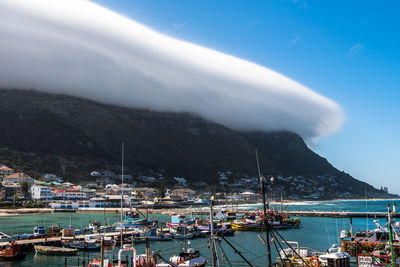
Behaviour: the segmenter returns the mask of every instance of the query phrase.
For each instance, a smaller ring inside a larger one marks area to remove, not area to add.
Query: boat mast
[[[390,205],[389,203],[387,207],[388,213],[388,219],[389,237],[391,253],[392,266],[395,267],[396,263],[395,262],[394,251],[393,246],[392,225],[391,216]]]
[[[213,202],[214,200],[213,195],[210,199],[210,234],[211,250],[212,266],[215,267],[216,267],[216,256],[214,236],[213,218]]]
[[[121,153],[122,151],[121,160],[121,198],[121,204],[120,225],[120,246],[122,249],[123,245],[123,207],[124,189],[123,185],[124,181],[124,142],[122,142],[122,148]]]
[[[270,242],[270,225],[267,219],[266,214],[266,199],[265,186],[267,182],[265,177],[261,176],[258,154],[256,147],[255,150],[257,165],[259,180],[261,184],[262,189],[263,203],[264,220],[264,225],[266,228],[266,233],[267,253],[267,261],[268,259],[267,265],[268,267],[272,267],[271,251]],[[273,178],[271,178],[271,181],[273,181]]]
[[[369,231],[368,218],[368,204],[367,189],[365,185],[365,199],[366,203],[365,201],[366,209],[366,224],[367,232]]]

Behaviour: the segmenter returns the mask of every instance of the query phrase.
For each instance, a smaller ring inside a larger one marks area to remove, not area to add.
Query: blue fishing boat
[[[189,226],[195,223],[195,219],[187,219],[185,215],[174,215],[172,216],[171,217],[171,222],[167,225],[170,227],[188,226]]]
[[[124,229],[141,228],[146,228],[146,227],[150,228],[157,227],[158,223],[158,221],[157,220],[147,219],[149,218],[143,219],[139,218],[137,214],[135,213],[127,212],[126,215],[126,219],[123,221],[122,226]]]
[[[25,233],[21,235],[18,236],[18,239],[29,239],[45,237],[46,236],[45,227],[43,226],[36,226],[35,228],[34,226],[33,233],[31,234]]]

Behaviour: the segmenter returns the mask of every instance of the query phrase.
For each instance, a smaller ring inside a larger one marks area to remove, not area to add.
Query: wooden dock
[[[38,238],[28,239],[24,239],[16,240],[16,242],[22,246],[23,250],[29,250],[33,249],[34,245],[56,246],[61,246],[61,240],[64,239],[69,239],[73,237],[65,237],[63,238],[60,236],[57,237]],[[113,238],[120,236],[120,232],[112,232],[108,233],[103,234],[108,237],[115,237]],[[124,236],[133,234],[136,231],[124,231],[123,234]],[[83,240],[85,237],[85,235],[76,235],[74,239],[78,239]],[[9,242],[0,242],[0,248],[4,248]],[[99,235],[104,235],[102,234],[104,233],[99,233]]]

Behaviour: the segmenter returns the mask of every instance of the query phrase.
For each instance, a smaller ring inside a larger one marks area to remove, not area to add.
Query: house
[[[47,174],[43,174],[43,176],[42,176],[44,180],[44,181],[49,182],[63,183],[63,179],[54,174],[50,173],[45,173]]]
[[[49,187],[39,186],[32,186],[30,190],[31,190],[31,199],[35,201],[48,201],[53,199],[53,195],[51,190]]]
[[[113,181],[117,179],[115,172],[114,172],[107,170],[100,170],[96,171],[93,171],[89,174],[94,178],[96,178],[96,183],[101,184],[109,184],[115,182]]]
[[[145,199],[150,199],[158,196],[158,190],[153,188],[145,187],[137,187],[132,190],[132,194],[136,196],[140,195]]]
[[[67,182],[65,182],[61,184],[65,187],[69,187],[74,186],[74,184]]]
[[[54,199],[63,200],[83,200],[87,198],[86,193],[82,192],[83,191],[71,190],[54,190],[52,191],[53,197]]]
[[[179,189],[174,189],[171,193],[171,197],[188,198],[193,198],[196,193],[197,192],[189,188],[177,188]]]
[[[8,175],[4,177],[3,178],[3,182],[7,184],[18,183],[26,182],[31,183],[32,183],[36,180],[23,173],[15,173]]]
[[[0,188],[0,199],[7,200],[12,200],[12,197],[16,194],[23,195],[21,188],[19,184],[7,184],[1,187]]]
[[[187,182],[188,181],[184,178],[178,177],[174,177],[174,180],[178,182],[180,184],[186,184]]]
[[[114,184],[110,185],[106,185],[107,192],[108,194],[117,195],[122,195],[122,194],[126,195],[130,195],[130,193],[133,187],[131,184],[123,183],[125,184],[117,184],[119,185]]]
[[[14,169],[8,167],[4,165],[3,165],[1,166],[0,167],[0,177],[2,177],[13,174],[14,173]]]
[[[109,207],[121,207],[121,203],[122,197],[119,195],[105,195],[106,202],[107,202]],[[131,202],[131,198],[127,196],[124,195],[123,200],[123,205],[126,206],[130,206]]]
[[[254,201],[258,200],[258,195],[252,192],[247,191],[245,192],[240,193],[240,198],[241,200],[250,201]]]

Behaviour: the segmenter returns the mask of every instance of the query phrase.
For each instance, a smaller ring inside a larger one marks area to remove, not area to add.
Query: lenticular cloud
[[[294,81],[272,70],[235,57],[193,44],[171,38],[91,2],[82,0],[1,0],[0,6],[0,88],[32,88],[53,93],[61,93],[90,99],[96,101],[130,107],[146,108],[158,111],[189,112],[199,115],[206,119],[236,130],[255,131],[290,130],[298,133],[308,139],[333,133],[339,129],[343,120],[341,108],[337,104]]]

